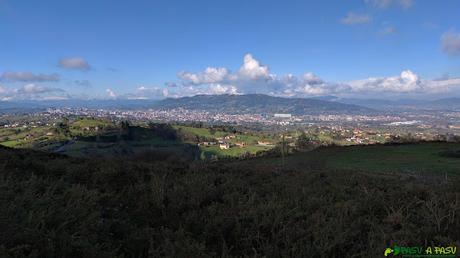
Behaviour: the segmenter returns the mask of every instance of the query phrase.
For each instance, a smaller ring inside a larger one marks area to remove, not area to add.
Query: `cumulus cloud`
[[[452,30],[445,32],[441,37],[441,45],[443,52],[444,52],[449,55],[460,55],[460,33],[458,33],[454,30]]]
[[[212,94],[238,94],[237,88],[235,86],[229,85],[214,84],[209,87],[209,92]]]
[[[231,94],[250,93],[265,92],[268,87],[276,87],[278,83],[275,75],[270,74],[270,71],[268,66],[262,64],[250,54],[246,54],[243,59],[243,62],[240,68],[235,72],[231,72],[229,69],[220,67],[221,68],[207,67],[204,71],[196,73],[183,71],[177,74],[180,80],[180,85],[172,83],[175,87],[180,86],[180,90],[175,90],[175,94],[190,95],[194,93],[197,94]]]
[[[250,79],[257,79],[255,80],[262,79],[270,79],[270,75],[268,66],[263,65],[250,54],[246,54],[244,57],[243,65],[242,66],[239,70],[239,75]]]
[[[174,98],[187,96],[202,95],[211,95],[228,94],[237,95],[242,93],[238,91],[236,87],[231,85],[212,84],[203,86],[195,85],[183,85],[173,91],[169,92],[168,97],[172,97]]]
[[[335,83],[331,82],[327,82],[311,72],[307,72],[298,77],[291,74],[286,76],[280,80],[281,88],[282,90],[277,94],[272,95],[276,95],[292,97],[308,97],[324,95],[347,92],[349,91],[349,86],[345,84]]]
[[[203,72],[195,73],[187,72],[183,71],[178,74],[178,77],[186,84],[198,85],[205,84],[218,84],[222,87],[224,86],[221,84],[231,84],[234,82],[245,80],[250,80],[254,81],[261,80],[268,80],[273,79],[273,75],[270,74],[268,66],[263,65],[250,54],[246,54],[244,57],[242,66],[240,68],[236,73],[232,73],[226,68],[218,68],[210,67],[206,68]]]
[[[64,92],[64,90],[58,88],[54,88],[46,87],[38,85],[31,83],[33,84],[27,84],[23,86],[17,90],[17,93],[22,94],[39,94],[55,92]]]
[[[208,67],[204,71],[196,73],[188,72],[183,72],[179,73],[180,82],[174,85],[177,87],[170,88],[169,97],[178,97],[202,94],[243,94],[258,93],[276,96],[291,97],[308,97],[328,95],[347,96],[374,96],[379,93],[379,96],[407,94],[426,94],[446,92],[454,90],[460,90],[460,79],[448,78],[441,78],[434,80],[423,80],[417,74],[410,70],[404,70],[398,75],[386,77],[374,77],[346,82],[331,82],[325,80],[311,72],[307,72],[298,76],[291,74],[280,76],[271,73],[269,67],[262,64],[251,55],[246,55],[240,68],[233,72],[229,69],[225,68],[216,68]]]
[[[369,23],[371,21],[371,17],[369,15],[365,14],[358,14],[351,12],[349,12],[346,17],[343,18],[339,21],[342,23],[348,25],[356,25]]]
[[[43,86],[32,83],[21,86],[21,87],[17,88],[6,88],[0,87],[0,98],[5,101],[6,100],[48,100],[63,99],[67,99],[68,97],[67,93],[63,89]]]
[[[170,96],[176,97],[203,94],[241,94],[258,93],[279,96],[314,96],[338,91],[339,90],[345,90],[346,85],[326,82],[312,73],[306,73],[298,77],[291,74],[283,77],[279,77],[271,73],[268,66],[262,64],[250,54],[245,54],[242,65],[235,73],[226,68],[217,68],[207,67],[204,71],[196,73],[188,72],[181,72],[177,75],[182,82],[171,92]]]
[[[133,99],[158,99],[168,97],[170,91],[166,88],[158,87],[155,86],[151,87],[139,86],[141,87],[138,87],[135,94],[131,94],[123,97]]]
[[[118,98],[117,97],[117,94],[111,89],[106,89],[106,92],[109,98],[114,99]]]
[[[13,82],[55,82],[60,80],[58,79],[60,79],[58,74],[35,74],[31,72],[14,72],[9,71],[5,72],[1,75],[0,80],[4,81]]]
[[[453,91],[460,90],[460,78],[449,78],[447,79],[442,79],[427,81],[425,82],[427,86],[426,87],[427,92],[430,93],[434,94],[443,93],[449,94],[453,92]]]
[[[207,67],[203,72],[199,73],[195,73],[185,72],[183,71],[178,74],[178,77],[184,81],[186,83],[190,83],[195,85],[213,83],[218,83],[223,81],[227,79],[228,74],[228,70],[225,68],[219,68]]]
[[[400,93],[417,91],[422,89],[422,84],[420,80],[416,74],[409,70],[406,70],[401,72],[399,76],[386,77],[380,78],[371,78],[349,82],[349,84],[353,92],[398,92]]]
[[[86,71],[91,69],[91,67],[88,62],[84,59],[80,57],[72,57],[68,58],[63,58],[59,60],[59,67],[66,69],[69,69]]]
[[[379,93],[394,94],[439,94],[453,92],[458,92],[460,89],[460,78],[453,78],[445,77],[429,80],[422,79],[416,74],[409,70],[404,70],[399,76],[395,76],[378,78],[371,78],[349,82],[352,92],[356,94],[362,94],[367,95]]]

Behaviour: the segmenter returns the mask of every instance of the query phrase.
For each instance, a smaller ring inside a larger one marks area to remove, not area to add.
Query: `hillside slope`
[[[428,244],[443,245],[458,245],[460,222],[458,197],[459,189],[453,183],[440,184],[420,181],[416,178],[393,176],[378,176],[350,170],[327,170],[312,164],[283,169],[262,159],[259,163],[256,158],[250,162],[188,163],[160,161],[149,163],[128,159],[104,160],[71,158],[59,155],[0,147],[0,256],[27,257],[212,257],[220,256],[231,257],[255,256],[278,257],[380,257],[391,243],[421,245],[428,240]]]
[[[354,105],[315,99],[295,98],[282,98],[259,94],[237,95],[227,95],[198,95],[191,97],[185,97],[176,99],[170,98],[157,102],[155,106],[163,108],[183,108],[209,111],[214,112],[239,113],[290,113],[296,115],[314,114],[323,112],[344,114],[345,113],[366,113],[373,112],[372,109]]]

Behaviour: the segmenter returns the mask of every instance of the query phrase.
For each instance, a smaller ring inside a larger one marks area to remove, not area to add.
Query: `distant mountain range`
[[[339,98],[332,96],[326,96],[321,98],[330,101],[342,103],[346,104],[350,104],[362,106],[380,110],[398,110],[405,109],[418,110],[422,109],[429,110],[460,110],[460,98],[446,98],[434,100],[410,99],[385,100],[383,99],[369,99],[347,98]]]
[[[125,99],[113,100],[87,100],[72,99],[68,100],[62,100],[40,101],[0,101],[0,112],[25,112],[33,110],[43,110],[49,108],[61,108],[65,107],[74,108],[107,109],[113,108],[126,109],[144,109],[151,108],[159,100],[129,100]]]
[[[124,109],[137,109],[160,108],[170,109],[175,108],[182,108],[194,110],[200,110],[221,112],[238,114],[245,113],[290,113],[295,115],[308,114],[328,113],[333,114],[371,114],[379,111],[424,110],[460,110],[460,98],[448,98],[436,100],[426,100],[404,99],[394,100],[374,99],[340,98],[333,96],[326,96],[314,98],[290,98],[276,97],[260,94],[236,95],[227,95],[198,95],[190,97],[174,98],[170,98],[162,100],[130,100],[126,99],[108,100],[80,100],[76,99],[66,100],[42,101],[0,101],[0,113],[11,112],[28,112],[39,109],[69,107],[76,108],[81,107],[95,109],[107,109],[111,108]]]
[[[343,114],[350,113],[365,113],[374,112],[373,109],[352,104],[346,104],[338,102],[307,98],[288,98],[276,97],[260,94],[234,95],[225,95],[198,95],[191,97],[186,97],[174,99],[170,98],[159,101],[155,105],[156,107],[167,108],[182,108],[194,110],[200,110],[239,114],[242,113],[290,113],[296,115],[308,114],[327,113]]]

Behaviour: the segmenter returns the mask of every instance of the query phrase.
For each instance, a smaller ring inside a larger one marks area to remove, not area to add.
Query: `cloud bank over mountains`
[[[193,72],[183,71],[178,73],[179,80],[169,92],[170,96],[177,97],[200,94],[240,94],[259,93],[287,97],[310,97],[326,95],[374,97],[378,96],[439,94],[460,90],[460,78],[443,78],[435,80],[429,80],[423,79],[410,70],[404,70],[398,75],[386,77],[373,77],[345,82],[332,82],[321,78],[311,72],[307,72],[298,76],[291,74],[281,76],[271,73],[269,67],[261,63],[250,54],[245,54],[242,66],[234,72],[224,67],[209,67],[200,72]]]
[[[423,79],[409,69],[402,71],[397,75],[385,77],[372,77],[349,81],[340,82],[328,81],[309,71],[299,75],[290,74],[280,75],[271,72],[269,66],[260,62],[253,55],[248,53],[244,56],[241,66],[235,70],[225,67],[208,67],[199,72],[183,71],[178,72],[176,81],[166,82],[164,86],[146,85],[139,85],[133,92],[121,93],[109,87],[105,91],[105,96],[100,96],[95,98],[120,99],[160,99],[168,97],[181,97],[202,94],[265,94],[273,96],[306,98],[330,95],[341,97],[386,98],[410,97],[421,98],[453,96],[460,97],[460,78],[443,77],[436,79]],[[0,80],[0,100],[38,100],[80,98],[63,89],[42,84],[58,83],[61,79],[58,74],[35,74],[31,72],[13,72],[9,71],[1,73]],[[457,41],[458,35],[453,32],[444,35],[443,39],[447,42],[443,47],[445,51],[455,55],[459,51]],[[91,68],[84,59],[73,58],[64,62],[68,69],[86,70]],[[91,87],[91,83],[87,80],[76,80],[71,83],[81,88]],[[5,83],[15,84],[24,83],[22,86],[13,88],[4,86]]]
[[[21,86],[20,88],[11,89],[1,86],[0,87],[0,101],[21,100],[62,100],[69,99],[70,97],[65,90],[58,88],[43,86],[32,83]]]

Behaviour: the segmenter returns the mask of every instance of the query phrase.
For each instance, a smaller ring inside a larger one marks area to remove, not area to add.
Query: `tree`
[[[305,149],[309,146],[311,145],[311,140],[303,131],[299,136],[296,141],[296,147],[299,149]]]
[[[216,131],[217,130],[213,127],[210,127],[209,130],[209,132],[211,135],[215,135]]]
[[[130,125],[129,121],[122,121],[121,124],[122,133],[124,136],[126,140],[133,140],[133,132],[134,134],[132,127]]]
[[[64,117],[62,121],[59,124],[58,122],[57,129],[58,133],[61,133],[65,135],[66,136],[70,135],[69,123],[69,119],[65,117]]]

